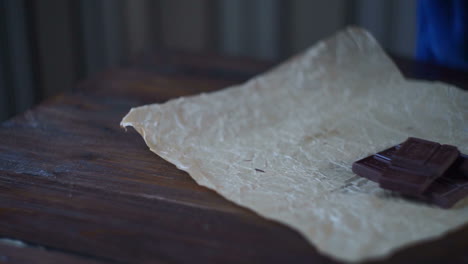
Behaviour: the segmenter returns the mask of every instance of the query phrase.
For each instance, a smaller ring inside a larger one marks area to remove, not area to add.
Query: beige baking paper
[[[374,183],[353,174],[351,170],[352,163],[358,159],[401,142],[410,136],[456,145],[463,153],[468,153],[468,92],[443,83],[406,80],[368,32],[354,28],[349,28],[322,42],[274,69],[243,84],[212,93],[175,99],[163,104],[156,104],[133,108],[121,122],[121,126],[133,126],[142,136],[152,151],[190,174],[198,184],[208,187],[237,204],[251,209],[260,215],[286,224],[299,232],[321,252],[340,260],[353,261],[385,256],[402,246],[422,240],[435,238],[450,230],[468,222],[468,199],[461,201],[453,209],[445,210],[400,199],[385,192]]]

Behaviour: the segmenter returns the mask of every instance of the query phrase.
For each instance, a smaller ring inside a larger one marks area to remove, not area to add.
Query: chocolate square
[[[443,208],[449,208],[468,195],[468,156],[459,153],[456,147],[438,144],[438,146],[429,141],[416,139],[416,141],[410,138],[409,141],[412,145],[404,147],[408,140],[400,145],[395,146],[355,162],[352,167],[353,172],[360,176],[379,183],[380,187],[394,191],[412,199],[436,205]],[[426,146],[415,146],[415,141],[417,143],[422,142]],[[411,161],[409,160],[414,154],[415,160]],[[423,153],[422,149],[426,149],[428,153]],[[457,153],[455,159],[452,157]],[[395,176],[395,180],[390,178]],[[395,157],[398,161],[394,161]]]

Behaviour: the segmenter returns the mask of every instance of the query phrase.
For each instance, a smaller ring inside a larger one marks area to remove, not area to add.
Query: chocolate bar
[[[436,179],[442,176],[452,165],[461,154],[456,147],[449,145],[442,145],[438,143],[416,138],[408,138],[396,152],[392,154],[392,160],[389,166],[383,173],[379,181],[380,186],[385,189],[394,190],[404,194],[408,194],[421,193],[426,190],[431,183]]]
[[[390,189],[399,193],[406,197],[436,205],[443,208],[450,208],[457,202],[468,195],[468,155],[459,154],[456,158],[444,172],[442,168],[445,168],[449,162],[432,162],[431,165],[434,170],[432,173],[428,173],[429,169],[425,168],[421,170],[426,186],[421,193],[419,188],[407,187],[407,184],[402,176]],[[396,164],[404,171],[401,167],[405,168],[409,171],[414,173],[415,168],[422,166],[421,164],[426,164],[430,157],[426,159],[422,158],[417,161],[410,161],[401,157],[406,155],[405,143],[390,148],[355,162],[352,167],[353,172],[372,181],[378,182],[381,187],[385,189],[386,184],[382,185],[380,181],[385,181],[391,176],[393,172],[387,173],[388,169],[393,166],[394,158],[400,159]],[[441,156],[452,158],[452,154],[448,155],[447,153],[454,153],[452,148],[447,150],[442,150]],[[413,176],[409,174],[409,179]],[[405,190],[400,193],[400,189]],[[435,149],[433,153],[438,152]],[[415,177],[421,177],[420,174]],[[420,187],[421,185],[414,185]],[[399,151],[403,148],[403,151]]]

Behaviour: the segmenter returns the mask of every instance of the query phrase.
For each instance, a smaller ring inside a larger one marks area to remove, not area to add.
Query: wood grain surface
[[[187,173],[181,171],[148,150],[141,137],[133,129],[123,130],[118,123],[131,107],[148,103],[163,102],[175,97],[212,91],[240,82],[268,68],[273,64],[244,59],[166,52],[147,54],[132,59],[125,67],[108,71],[81,83],[75,92],[58,96],[47,101],[23,114],[1,124],[0,131],[0,237],[20,240],[30,246],[17,246],[0,243],[0,263],[278,263],[338,263],[328,257],[321,255],[295,231],[283,225],[262,218],[250,211],[235,205],[213,192],[196,184]],[[453,263],[468,263],[468,225],[439,239],[419,243],[400,250],[390,257],[374,263],[438,263],[442,261]],[[436,67],[400,60],[399,64],[407,75],[432,79],[435,72],[444,78],[443,71]],[[465,73],[450,71],[447,81],[457,82],[466,89]]]

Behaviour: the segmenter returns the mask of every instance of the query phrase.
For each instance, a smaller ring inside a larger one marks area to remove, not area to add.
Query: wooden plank
[[[209,53],[196,53],[173,51],[161,51],[157,52],[145,53],[130,59],[130,66],[135,69],[173,76],[187,76],[208,78],[217,80],[222,79],[240,82],[252,77],[273,67],[282,62],[278,61],[269,61],[240,57],[227,57]],[[405,77],[418,79],[440,81],[456,85],[461,89],[468,90],[468,80],[466,72],[429,63],[412,60],[407,58],[391,54],[390,57],[399,68]]]
[[[97,264],[114,263],[109,261],[101,260],[97,260],[89,257],[63,253],[63,252],[52,251],[41,247],[34,247],[22,244],[15,241],[14,243],[1,241],[0,244],[0,263],[17,264],[35,263],[38,264],[61,264],[65,263],[70,264]]]
[[[129,263],[157,260],[168,262],[210,261],[223,262],[256,261],[282,262],[292,259],[300,262],[324,258],[313,254],[314,250],[295,232],[278,224],[267,221],[244,209],[234,205],[208,189],[199,186],[185,173],[148,151],[141,138],[132,130],[126,132],[118,126],[121,117],[133,106],[143,103],[148,87],[140,87],[142,81],[153,88],[153,96],[145,99],[151,101],[160,101],[182,92],[182,87],[193,87],[188,92],[198,93],[202,88],[215,89],[214,83],[211,87],[207,81],[158,77],[146,78],[131,71],[126,75],[123,70],[112,76],[104,76],[100,85],[109,86],[117,91],[114,95],[84,92],[56,98],[21,116],[4,123],[0,132],[0,235],[19,239],[53,248]],[[124,94],[119,85],[127,87],[129,92]],[[126,76],[136,78],[125,83]],[[143,93],[134,92],[138,86]]]
[[[444,82],[455,85],[460,88],[464,90],[468,90],[468,76],[466,72],[461,70],[451,68],[447,68],[442,66],[429,63],[416,61],[406,58],[398,56],[392,56],[392,57],[399,68],[405,76],[405,77],[419,79]]]
[[[95,188],[82,187],[80,183],[64,184],[36,176],[28,176],[24,174],[3,174],[0,183],[2,207],[0,232],[5,235],[63,250],[76,252],[113,260],[134,263],[156,260],[167,262],[188,263],[191,259],[200,262],[225,262],[232,263],[242,261],[252,262],[256,260],[285,262],[289,259],[306,261],[315,252],[295,233],[272,222],[264,223],[264,220],[250,213],[238,214],[228,211],[217,210],[196,204],[168,198],[155,190],[153,195],[135,195]]]
[[[188,76],[214,80],[228,80],[234,82],[241,82],[246,80],[277,65],[278,62],[259,60],[246,57],[228,57],[210,53],[197,54],[189,52],[171,51],[149,52],[130,58],[129,62],[129,66],[135,69],[142,71],[155,73],[172,76]]]
[[[57,97],[44,103],[38,107],[0,125],[0,236],[9,237],[61,251],[124,263],[157,262],[191,263],[220,262],[226,263],[251,262],[336,263],[329,258],[322,256],[296,232],[282,225],[259,217],[252,212],[231,203],[212,191],[197,185],[188,175],[149,151],[140,136],[130,128],[127,132],[119,127],[120,118],[132,107],[146,103],[163,102],[174,97],[216,90],[241,80],[242,74],[228,74],[237,71],[252,74],[259,69],[265,69],[268,65],[225,60],[186,56],[186,61],[175,55],[171,57],[154,56],[143,63],[136,63],[131,68],[111,71],[100,75],[81,84],[78,92]],[[467,243],[468,227],[466,226],[440,239],[410,246],[397,252],[394,256],[378,263],[404,263],[419,262],[436,263],[441,260],[457,263],[468,260]],[[158,65],[160,61],[171,62],[175,71],[162,74]],[[231,77],[220,79],[219,70]]]

